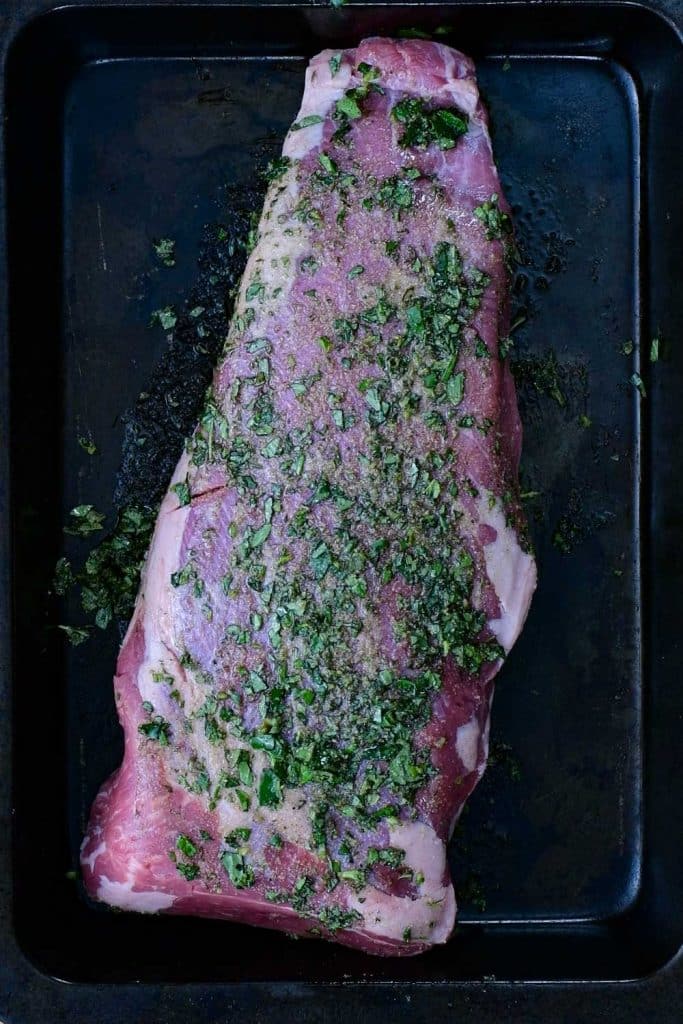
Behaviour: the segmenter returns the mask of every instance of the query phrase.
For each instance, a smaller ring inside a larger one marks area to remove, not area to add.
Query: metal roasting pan
[[[681,646],[683,555],[683,285],[682,2],[609,2],[353,3],[343,9],[295,3],[99,3],[54,8],[41,0],[5,0],[0,6],[3,136],[0,239],[0,1017],[14,1024],[271,1021],[641,1022],[679,1024],[683,1016],[683,798],[683,660]],[[126,433],[126,418],[169,348],[163,330],[148,328],[151,311],[189,295],[205,226],[255,188],[256,169],[276,153],[299,104],[306,59],[323,46],[351,45],[365,35],[445,25],[453,29],[447,41],[474,56],[491,117],[497,161],[513,208],[523,262],[514,297],[526,320],[515,334],[516,358],[532,367],[556,353],[562,400],[522,379],[519,392],[525,426],[524,479],[539,565],[540,583],[528,624],[499,679],[493,717],[493,739],[510,747],[520,772],[493,767],[475,794],[453,845],[452,866],[463,896],[458,928],[450,943],[416,959],[381,960],[333,946],[220,922],[111,913],[88,903],[73,878],[84,820],[97,787],[119,761],[122,747],[110,686],[119,636],[112,629],[71,650],[55,627],[65,613],[47,593],[68,510],[84,500],[111,514]],[[150,240],[165,236],[176,240],[177,266],[164,271],[155,262]],[[75,442],[87,429],[100,453],[90,458]],[[570,525],[572,552],[558,550],[556,535]],[[650,340],[661,336],[659,361],[649,362]],[[635,372],[644,379],[645,400],[629,380]]]

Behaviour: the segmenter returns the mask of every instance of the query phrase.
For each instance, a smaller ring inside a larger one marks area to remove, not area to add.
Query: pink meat
[[[471,60],[432,42],[367,39],[356,50],[320,53],[309,65],[301,111],[284,144],[284,159],[270,187],[227,342],[200,422],[181,459],[161,509],[114,683],[117,709],[125,734],[125,760],[96,798],[82,850],[83,877],[91,897],[124,909],[209,916],[328,938],[378,954],[411,955],[449,938],[456,908],[445,848],[462,806],[485,769],[493,677],[522,629],[536,580],[516,491],[521,431],[510,368],[498,350],[509,329],[510,227]]]

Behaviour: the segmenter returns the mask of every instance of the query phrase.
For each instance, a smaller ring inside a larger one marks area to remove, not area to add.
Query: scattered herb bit
[[[456,406],[460,404],[464,396],[465,377],[465,373],[461,371],[450,378],[447,383],[447,395],[452,405]]]
[[[176,865],[177,871],[188,881],[193,881],[200,875],[200,869],[198,865],[191,863],[178,862]]]
[[[345,910],[336,906],[325,907],[318,913],[318,919],[323,927],[330,932],[334,933],[340,930],[348,929],[360,923],[364,920],[362,915],[357,910]]]
[[[160,716],[155,716],[150,722],[142,723],[138,726],[138,731],[148,739],[159,743],[160,746],[168,746],[170,741],[170,732],[171,728],[170,723]]]
[[[237,827],[232,832],[225,836],[225,844],[232,847],[238,847],[247,843],[251,835],[251,828],[247,827]]]
[[[158,242],[154,242],[153,245],[156,255],[159,260],[165,267],[170,268],[174,266],[176,262],[175,257],[175,242],[167,238],[161,238]]]
[[[78,646],[89,638],[91,629],[91,627],[75,627],[64,625],[60,625],[57,627],[66,634],[67,638],[72,646]]]
[[[191,503],[191,497],[188,479],[186,475],[185,480],[177,483],[170,488],[177,496],[180,508]]]
[[[275,773],[271,770],[267,769],[262,773],[259,786],[259,804],[262,806],[275,807],[280,804],[282,797],[281,786],[280,781]]]
[[[61,557],[56,564],[55,569],[53,583],[54,592],[59,596],[64,596],[76,581],[70,562],[66,557]]]
[[[431,109],[421,99],[404,99],[392,107],[391,117],[405,127],[398,144],[404,148],[425,148],[434,143],[444,150],[453,149],[460,137],[468,131],[468,117],[463,112],[448,108]]]
[[[246,888],[251,887],[254,883],[254,873],[252,868],[248,864],[243,854],[230,851],[226,851],[221,855],[220,860],[233,885],[237,888]]]
[[[170,331],[177,325],[177,315],[172,306],[167,306],[154,311],[151,316],[150,325],[158,324],[166,331]]]
[[[459,895],[462,903],[474,906],[480,913],[485,913],[487,902],[483,889],[479,880],[476,876],[470,875],[461,885],[459,889]]]
[[[362,115],[362,111],[356,99],[352,95],[346,94],[336,101],[335,110],[338,117],[344,117],[350,119],[359,119]]]
[[[543,356],[529,356],[518,359],[513,363],[512,370],[518,384],[532,387],[536,392],[549,396],[563,409],[567,404],[565,395],[562,387],[562,374],[554,352],[550,351]]]
[[[187,857],[192,858],[196,856],[197,852],[197,848],[189,837],[185,834],[181,834],[177,837],[176,844],[176,848]]]
[[[264,178],[269,182],[274,182],[280,179],[291,165],[291,161],[289,157],[285,156],[280,156],[269,162],[266,169],[263,174]]]
[[[643,399],[647,397],[646,387],[639,373],[633,373],[630,379],[630,381],[639,392]]]
[[[660,356],[660,337],[655,337],[651,340],[650,347],[650,362],[655,363],[659,360]]]
[[[332,77],[335,77],[339,71],[341,65],[342,59],[342,53],[340,52],[335,54],[330,58],[328,62],[330,70]]]
[[[631,339],[626,341],[621,344],[621,350],[622,354],[629,356],[633,353],[634,349],[634,343]]]
[[[324,118],[317,114],[312,114],[306,116],[299,121],[294,123],[291,128],[292,131],[300,130],[324,122]]]
[[[265,287],[261,281],[254,281],[246,288],[245,298],[247,302],[253,301],[255,299],[262,299],[265,293]]]
[[[96,511],[92,505],[87,504],[74,507],[70,512],[70,524],[64,528],[64,532],[70,535],[79,536],[83,537],[103,529],[105,515]]]
[[[78,436],[78,443],[83,450],[89,455],[93,455],[97,453],[97,448],[90,434],[86,436]]]
[[[500,240],[512,233],[512,224],[509,215],[501,210],[499,206],[499,198],[497,194],[492,194],[490,199],[473,209],[474,216],[484,224],[487,240]]]
[[[590,417],[585,414],[581,414],[579,417],[579,424],[582,428],[587,429],[591,427],[592,421]]]

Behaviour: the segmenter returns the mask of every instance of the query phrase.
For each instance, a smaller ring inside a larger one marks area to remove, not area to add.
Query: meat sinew
[[[85,882],[92,897],[124,909],[221,917],[303,934],[323,935],[376,954],[413,954],[448,939],[457,909],[445,855],[449,833],[485,767],[493,678],[523,625],[535,583],[535,565],[527,546],[516,484],[522,434],[506,352],[511,231],[472,65],[461,53],[432,42],[367,39],[353,51],[321,53],[309,65],[302,108],[277,161],[221,361],[201,416],[160,510],[133,618],[120,653],[114,693],[125,736],[125,760],[96,798],[81,855]]]

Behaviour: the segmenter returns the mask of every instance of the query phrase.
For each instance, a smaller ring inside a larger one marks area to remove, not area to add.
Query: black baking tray
[[[6,263],[2,273],[2,437],[2,646],[3,748],[3,949],[1,1010],[12,1020],[181,1020],[192,1007],[198,1020],[262,1016],[276,999],[288,1019],[409,1019],[457,1010],[462,1020],[604,1019],[680,1020],[683,934],[682,777],[683,669],[680,648],[683,394],[681,254],[683,155],[680,127],[683,74],[680,6],[571,2],[324,6],[282,4],[7,6],[3,50]],[[518,780],[493,773],[475,794],[452,858],[457,885],[474,869],[487,906],[464,903],[457,932],[447,945],[414,960],[379,960],[335,947],[219,922],[115,914],[89,904],[72,878],[86,813],[97,788],[122,754],[110,686],[118,637],[107,633],[74,650],[65,649],[48,591],[68,509],[84,500],[111,512],[125,419],[167,346],[163,333],[147,328],[152,309],[186,297],[204,224],[216,219],[216,197],[227,183],[234,195],[253,186],[255,168],[276,152],[299,103],[306,59],[322,47],[350,45],[365,35],[450,25],[449,41],[473,55],[492,118],[498,165],[513,208],[524,262],[515,300],[528,318],[515,337],[522,359],[557,352],[565,401],[520,387],[526,434],[524,470],[537,553],[541,579],[527,627],[499,680],[492,734],[511,747],[522,769]],[[578,496],[582,504],[580,533],[571,555],[558,550],[555,526]],[[151,240],[169,235],[177,241],[178,265],[163,275],[153,268]],[[74,441],[90,430],[101,452],[90,459]],[[649,363],[650,339],[661,336],[660,361]],[[647,399],[629,380],[640,373]]]

